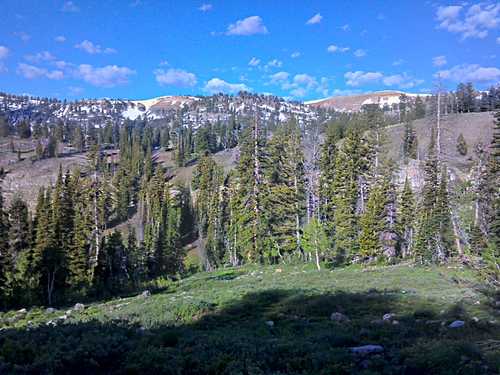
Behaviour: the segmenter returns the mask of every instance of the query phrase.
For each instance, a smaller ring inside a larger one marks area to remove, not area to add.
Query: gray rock
[[[45,313],[50,314],[54,313],[55,311],[56,313],[56,309],[51,307],[47,308],[45,311]]]
[[[500,300],[498,301],[495,302],[495,307],[500,308]]]
[[[339,312],[333,312],[330,317],[330,320],[337,322],[349,322],[350,320],[347,316]]]
[[[80,303],[78,303],[74,305],[73,310],[78,311],[83,311],[85,309],[85,305]]]
[[[25,308],[21,309],[16,312],[19,314],[27,314],[27,309]]]
[[[465,322],[460,320],[457,320],[453,322],[447,327],[452,328],[460,328],[464,326],[465,324]]]
[[[380,345],[373,345],[369,344],[371,345],[367,345],[355,347],[351,347],[350,350],[352,353],[360,355],[367,355],[375,353],[380,353],[384,351],[384,348]]]
[[[144,290],[146,291],[142,292],[140,296],[144,298],[147,298],[151,296],[151,292],[148,290]]]
[[[383,315],[382,320],[387,321],[393,320],[395,318],[395,314],[391,313],[387,313]]]
[[[274,321],[268,320],[270,321],[266,321],[265,324],[269,327],[271,328],[274,327]]]

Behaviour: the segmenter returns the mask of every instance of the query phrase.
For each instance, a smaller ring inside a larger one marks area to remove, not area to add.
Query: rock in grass
[[[267,326],[271,328],[274,327],[274,321],[270,320],[268,321],[265,322],[265,323]]]
[[[45,313],[50,314],[54,313],[55,311],[56,313],[56,309],[51,307],[47,308],[45,311]]]
[[[394,319],[395,318],[395,314],[391,313],[387,313],[383,315],[382,320],[385,321],[390,321]]]
[[[23,308],[19,310],[16,312],[19,314],[27,314],[27,309],[25,308]]]
[[[465,322],[460,320],[457,320],[453,322],[447,327],[452,328],[460,328],[464,326],[465,324]]]
[[[84,304],[78,303],[74,305],[73,310],[78,311],[83,311],[85,308]]]
[[[333,312],[330,317],[330,320],[337,322],[349,322],[350,320],[347,316],[339,312]]]
[[[350,350],[353,353],[359,355],[367,355],[376,353],[380,353],[384,351],[384,348],[380,345],[373,345],[369,344],[371,345],[367,345],[355,347],[351,347]]]
[[[151,292],[149,290],[145,290],[145,291],[141,293],[140,297],[145,298],[149,298],[151,296]]]

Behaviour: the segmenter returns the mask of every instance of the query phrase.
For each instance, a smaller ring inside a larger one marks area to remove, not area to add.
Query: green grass
[[[176,374],[329,374],[333,373],[388,374],[492,374],[500,372],[500,329],[497,322],[499,313],[471,271],[457,266],[424,268],[404,265],[368,268],[354,266],[318,272],[310,265],[248,267],[196,274],[178,282],[167,285],[164,291],[145,298],[138,296],[89,305],[83,312],[72,312],[66,320],[57,320],[66,310],[47,314],[44,309],[32,309],[25,314],[10,312],[0,315],[0,373],[141,373],[146,372]],[[349,347],[376,343],[384,347],[384,353],[360,357],[353,356]],[[330,320],[331,312],[340,312],[348,316],[351,321],[339,323]],[[385,313],[395,313],[398,324],[380,322]],[[457,318],[466,322],[463,328],[451,329],[446,326]],[[58,322],[56,326],[46,326],[49,320]],[[275,323],[271,328],[265,323],[271,320]]]

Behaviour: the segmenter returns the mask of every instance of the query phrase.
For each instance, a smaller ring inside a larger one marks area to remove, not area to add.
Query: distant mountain
[[[400,95],[405,95],[414,100],[417,96],[426,97],[430,96],[430,94],[419,94],[407,93],[400,91],[381,91],[369,93],[346,96],[339,96],[306,102],[304,103],[307,105],[314,108],[333,109],[340,112],[355,112],[360,111],[363,105],[377,104],[382,108],[386,107],[391,110],[394,105],[400,104]]]
[[[207,123],[228,122],[233,117],[253,119],[279,124],[287,121],[293,117],[301,124],[310,123],[318,118],[318,111],[314,108],[299,102],[291,102],[275,96],[252,94],[243,92],[235,96],[220,94],[209,96],[164,96],[143,100],[99,99],[84,99],[71,102],[48,98],[38,98],[0,93],[0,114],[6,117],[9,123],[14,127],[22,121],[28,121],[32,124],[37,123],[56,124],[59,120],[69,124],[92,125],[99,127],[110,121],[116,124],[121,124],[129,120],[137,120],[177,122],[195,128]]]

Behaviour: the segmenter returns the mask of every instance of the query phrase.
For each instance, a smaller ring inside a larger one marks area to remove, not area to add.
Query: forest
[[[228,266],[313,263],[318,270],[356,264],[368,265],[407,262],[415,265],[444,264],[451,260],[458,261],[476,270],[492,285],[499,284],[500,234],[500,112],[495,113],[493,140],[479,150],[471,183],[458,184],[451,174],[441,150],[442,136],[440,118],[451,113],[491,111],[499,106],[499,90],[494,88],[479,95],[471,85],[459,85],[456,92],[442,93],[413,101],[403,96],[394,118],[377,106],[366,106],[361,113],[331,113],[328,121],[304,125],[293,119],[283,124],[261,120],[258,115],[241,119],[233,114],[230,121],[204,124],[196,130],[178,120],[171,124],[128,121],[124,126],[108,122],[103,128],[71,126],[62,122],[52,125],[22,122],[14,130],[6,119],[0,119],[0,132],[5,136],[15,134],[23,139],[31,137],[37,141],[35,163],[58,155],[58,144],[69,144],[78,152],[86,152],[87,168],[70,171],[60,170],[55,184],[40,189],[33,213],[21,196],[15,196],[8,206],[0,199],[0,303],[3,308],[39,305],[53,306],[71,302],[113,296],[162,285],[163,281],[176,280],[199,270],[211,271]],[[173,181],[171,172],[155,161],[155,151],[161,148],[171,150],[178,166],[195,165],[192,181]],[[398,161],[387,157],[387,126],[404,122],[403,150]],[[414,120],[426,117],[433,123],[431,141],[424,156],[418,153],[418,141],[413,124]],[[415,189],[410,178],[398,181],[398,168],[417,159],[423,164],[423,189]],[[236,148],[238,156],[236,166],[228,172],[215,162],[213,153]],[[473,219],[466,223],[457,214],[465,193],[473,207]],[[459,153],[465,155],[469,146],[459,134],[456,147]],[[198,257],[187,254],[187,248],[195,243]],[[106,151],[114,146],[120,150],[116,159]],[[138,217],[138,225],[127,222],[133,216]]]

